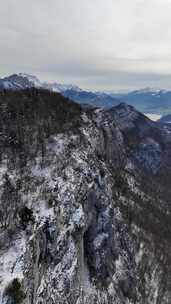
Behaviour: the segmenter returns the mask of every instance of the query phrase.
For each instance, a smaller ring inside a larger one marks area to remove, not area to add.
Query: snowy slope
[[[0,79],[0,89],[9,89],[13,90],[30,88],[32,87],[41,88],[45,88],[51,90],[55,92],[63,92],[67,90],[73,90],[77,92],[80,92],[81,90],[79,87],[71,84],[61,84],[56,82],[52,83],[42,82],[35,76],[25,73],[20,73],[18,74],[14,74],[10,76]]]
[[[50,303],[67,304],[108,304],[112,303],[123,304],[171,304],[171,226],[170,188],[171,176],[171,127],[153,122],[130,106],[123,103],[109,110],[93,108],[85,109],[58,94],[40,90],[34,91],[4,92],[0,96],[0,208],[0,285],[1,303],[44,304]]]

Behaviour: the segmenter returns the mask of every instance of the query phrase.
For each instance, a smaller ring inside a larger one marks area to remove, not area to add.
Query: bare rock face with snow
[[[94,303],[105,304],[116,303],[121,304],[142,303],[165,304],[171,301],[170,272],[171,245],[170,232],[171,208],[169,203],[170,187],[169,189],[170,177],[171,130],[152,122],[130,107],[123,104],[108,111],[81,107],[58,94],[42,90],[30,89],[26,91],[4,92],[0,94],[0,110],[1,114],[0,129],[0,205],[0,303],[44,304],[48,303],[71,304]]]
[[[27,74],[28,73],[17,73],[19,74],[15,74],[2,78],[0,78],[0,90],[6,90],[4,89],[11,90],[23,90],[29,88],[42,88],[47,89],[51,91],[61,93],[67,91],[74,90],[74,92],[81,92],[82,90],[77,86],[70,84],[61,84],[56,82],[52,83],[44,82],[40,81],[36,76]]]

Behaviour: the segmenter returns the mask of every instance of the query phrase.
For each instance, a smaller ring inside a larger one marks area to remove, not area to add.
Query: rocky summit
[[[99,108],[83,107],[56,93],[40,89],[29,89],[13,91],[3,90],[0,94],[0,292],[0,304],[153,304],[171,304],[171,206],[170,202],[171,192],[171,126],[153,122],[130,106],[123,103],[108,110]]]

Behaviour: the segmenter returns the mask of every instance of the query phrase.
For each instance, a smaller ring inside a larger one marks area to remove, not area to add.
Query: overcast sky
[[[0,77],[15,72],[25,72],[34,74],[45,80],[54,80],[64,83],[74,83],[84,88],[114,90],[140,88],[148,86],[166,88],[171,88],[171,0],[3,0],[0,6]]]

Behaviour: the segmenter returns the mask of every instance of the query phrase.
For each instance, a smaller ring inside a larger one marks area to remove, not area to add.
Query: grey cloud
[[[170,50],[171,46],[171,21],[170,17],[171,5],[170,0],[101,0],[29,0],[6,0],[1,3],[0,14],[0,75],[21,71],[36,74],[44,79],[55,80],[62,82],[74,82],[86,88],[108,89],[133,88],[154,85],[152,86],[170,88],[171,60]]]

